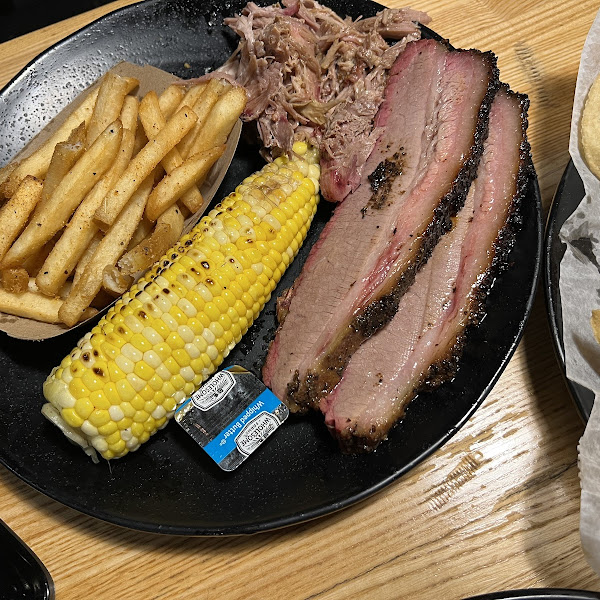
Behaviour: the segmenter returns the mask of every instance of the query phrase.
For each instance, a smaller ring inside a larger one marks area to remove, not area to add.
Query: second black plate
[[[594,402],[594,393],[587,388],[567,378],[565,370],[565,357],[563,345],[563,326],[559,284],[560,264],[565,252],[566,247],[559,237],[560,230],[565,222],[573,213],[579,205],[585,194],[583,183],[579,174],[571,160],[565,170],[554,197],[547,223],[544,253],[545,262],[544,271],[544,286],[550,325],[556,353],[571,395],[583,420],[587,422]]]
[[[22,342],[0,336],[0,461],[19,477],[42,492],[84,513],[124,526],[153,532],[192,535],[213,535],[253,533],[296,523],[333,512],[367,497],[393,482],[446,442],[464,424],[491,390],[516,348],[532,304],[541,253],[540,194],[534,174],[521,210],[523,225],[509,259],[513,266],[498,278],[488,299],[489,315],[469,337],[457,377],[433,393],[420,395],[409,407],[405,417],[375,454],[343,456],[319,418],[292,418],[249,460],[232,474],[220,471],[175,423],[158,433],[139,451],[111,463],[95,465],[40,414],[42,383],[49,372],[77,342],[80,331],[40,343]],[[36,59],[0,93],[0,163],[4,163],[68,100],[119,60],[152,64],[184,77],[196,76],[223,63],[235,45],[234,37],[221,25],[223,17],[240,10],[245,2],[211,3],[189,0],[151,0],[120,10],[83,29]],[[261,317],[228,359],[259,372],[275,327],[274,297]],[[244,137],[218,197],[230,192],[243,177],[262,165],[251,137]],[[276,293],[290,286],[329,215],[329,207],[323,203],[301,253],[286,274]],[[329,6],[343,14],[370,16],[382,7],[365,0],[329,0]]]
[[[464,600],[600,600],[600,593],[591,591],[568,589],[540,588],[534,589],[525,589],[499,592],[472,597]]]

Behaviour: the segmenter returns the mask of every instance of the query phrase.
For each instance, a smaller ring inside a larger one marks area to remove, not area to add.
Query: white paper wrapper
[[[560,267],[560,292],[563,321],[563,341],[565,353],[567,377],[572,380],[594,391],[597,399],[600,389],[600,347],[595,340],[590,324],[592,310],[600,307],[600,181],[590,172],[582,158],[579,149],[579,124],[582,111],[589,89],[600,72],[600,13],[598,13],[586,40],[582,54],[574,99],[569,150],[573,161],[583,181],[586,194],[579,207],[565,223],[560,232],[560,237],[568,245]],[[583,550],[592,568],[600,575],[600,402],[596,402],[578,448],[580,476],[582,492],[581,499],[580,533]]]

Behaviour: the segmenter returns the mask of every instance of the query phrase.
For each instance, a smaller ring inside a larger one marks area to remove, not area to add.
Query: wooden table
[[[0,467],[0,515],[37,553],[54,577],[58,599],[275,598],[369,598],[454,599],[500,590],[534,587],[560,587],[600,590],[600,580],[587,565],[579,543],[579,487],[576,447],[584,427],[567,392],[553,353],[543,298],[540,292],[521,344],[498,384],[469,422],[450,442],[406,476],[372,498],[342,512],[306,524],[252,537],[214,539],[162,537],[125,530],[80,514],[32,490],[6,470]],[[580,53],[598,6],[590,0],[413,0],[412,7],[428,11],[433,18],[432,27],[457,46],[496,51],[503,80],[531,97],[529,133],[546,211],[567,161],[570,115]],[[131,2],[121,0],[107,6],[0,45],[0,85],[5,83],[45,47],[108,11]]]

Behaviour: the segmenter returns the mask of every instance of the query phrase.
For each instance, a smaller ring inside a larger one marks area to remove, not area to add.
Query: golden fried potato
[[[29,281],[29,273],[23,268],[12,268],[10,269],[5,269],[0,272],[0,277],[2,284],[2,288],[8,292],[17,294],[22,293],[28,289]]]
[[[594,82],[589,91],[586,99],[581,117],[579,137],[581,154],[591,172],[600,179],[600,75]]]

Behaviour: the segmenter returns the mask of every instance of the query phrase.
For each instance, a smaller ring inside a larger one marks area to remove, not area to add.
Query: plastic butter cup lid
[[[232,471],[245,461],[289,416],[289,409],[254,375],[237,364],[217,373],[208,380],[181,405],[175,415],[175,420],[205,451],[224,471]]]

